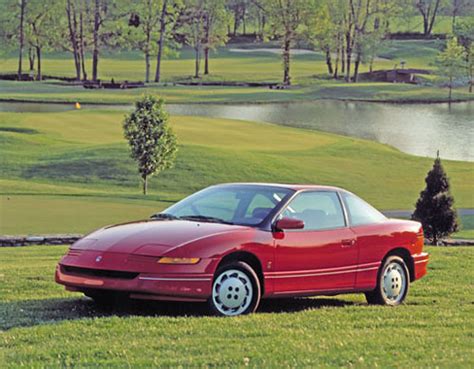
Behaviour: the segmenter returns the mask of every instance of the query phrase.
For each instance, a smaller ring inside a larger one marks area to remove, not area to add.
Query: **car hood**
[[[192,242],[219,234],[246,230],[249,227],[216,223],[198,222],[183,220],[145,220],[135,222],[105,227],[90,234],[73,244],[72,249],[90,250],[106,252],[132,253],[136,254],[160,256],[172,249],[188,244]]]

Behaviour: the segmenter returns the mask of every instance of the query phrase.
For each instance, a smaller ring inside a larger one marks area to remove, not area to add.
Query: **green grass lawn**
[[[466,215],[461,217],[461,230],[454,235],[452,236],[455,238],[459,238],[474,239],[474,215]]]
[[[392,17],[390,24],[390,32],[414,32],[423,33],[423,19],[421,15],[417,12],[417,16]],[[436,22],[434,23],[433,32],[435,34],[448,34],[452,33],[452,16],[442,15],[438,14],[436,18]]]
[[[225,182],[247,181],[330,184],[346,188],[358,194],[381,209],[412,209],[424,182],[425,173],[432,167],[432,159],[412,156],[385,145],[370,141],[295,128],[284,127],[270,124],[199,117],[172,117],[172,125],[178,135],[179,147],[178,158],[175,167],[151,179],[149,196],[145,197],[140,194],[140,183],[134,162],[130,159],[127,146],[122,134],[121,123],[125,113],[114,111],[91,111],[84,110],[58,113],[0,113],[0,156],[1,160],[0,189],[0,234],[85,232],[106,224],[146,217],[187,195],[208,185]],[[474,207],[473,163],[445,160],[444,164],[450,178],[457,207]]]
[[[270,48],[279,51],[279,44],[274,43],[233,44],[219,48],[211,53],[210,60],[210,75],[205,77],[205,80],[281,82],[283,74],[281,56],[278,52],[267,52],[257,51],[248,53],[232,51],[236,49],[255,49]],[[143,54],[136,52],[102,52],[99,64],[99,75],[102,80],[107,81],[113,78],[117,81],[122,80],[144,80],[145,66]],[[168,82],[188,80],[194,75],[194,54],[189,48],[184,48],[177,57],[163,60],[162,69],[162,82]],[[325,74],[327,70],[323,53],[318,52],[313,54],[294,55],[291,62],[292,76],[295,83],[306,83],[308,78],[316,75]],[[43,74],[48,75],[75,77],[75,72],[72,55],[68,53],[46,53],[43,62]],[[407,66],[425,68],[432,67],[431,52],[425,56],[427,50],[437,51],[439,45],[430,41],[414,41],[410,46],[413,55],[406,53]],[[15,73],[18,67],[17,55],[15,53],[3,57],[0,61],[0,71],[7,73]],[[389,56],[377,59],[375,65],[376,69],[385,68],[392,68],[394,62],[399,63],[397,52]],[[407,44],[402,41],[387,41],[380,52],[384,52],[386,48],[403,51]],[[361,72],[368,71],[368,65],[364,64],[361,68]],[[87,65],[90,70],[90,57]],[[419,46],[421,51],[416,51]]]
[[[249,316],[230,318],[217,318],[206,316],[203,305],[154,303],[148,302],[124,305],[111,311],[98,310],[91,301],[78,294],[68,293],[53,282],[54,267],[66,248],[62,246],[0,248],[0,368],[26,367],[31,368],[101,367],[117,368],[184,367],[267,367],[428,368],[472,368],[474,364],[472,349],[474,335],[473,273],[474,248],[462,247],[428,247],[431,257],[428,276],[412,285],[406,303],[396,308],[368,306],[362,295],[350,295],[264,302],[258,312]]]
[[[319,53],[307,55],[296,55],[292,58],[291,71],[293,81],[298,87],[288,90],[271,90],[267,88],[232,87],[201,87],[173,86],[174,82],[189,81],[194,70],[193,54],[185,48],[178,57],[165,60],[162,67],[164,85],[151,83],[146,88],[131,90],[88,90],[81,87],[64,86],[54,82],[14,82],[0,81],[0,99],[4,100],[109,103],[115,104],[130,103],[143,93],[161,94],[169,102],[270,102],[327,99],[386,101],[408,102],[413,101],[447,101],[448,93],[447,89],[434,86],[422,86],[387,83],[364,83],[350,84],[326,79],[326,68],[324,57]],[[236,44],[217,49],[211,56],[211,74],[202,78],[201,81],[281,82],[282,77],[281,56],[277,53],[257,51],[251,53],[246,53],[231,51],[236,48],[252,49],[269,47],[278,50],[278,45],[274,43]],[[442,48],[445,41],[433,40],[387,40],[383,45],[374,65],[374,69],[390,69],[404,60],[407,68],[435,69],[434,63],[437,54]],[[100,61],[100,77],[104,80],[144,80],[144,63],[142,55],[136,52],[105,53]],[[73,60],[68,53],[55,53],[44,56],[44,74],[59,76],[74,76]],[[16,54],[0,59],[0,72],[15,73],[17,66]],[[467,87],[454,89],[453,100],[473,100],[474,95],[468,93]],[[368,64],[361,65],[361,72],[368,71]]]
[[[147,88],[124,90],[90,90],[77,86],[64,86],[46,82],[20,82],[0,81],[0,100],[7,101],[47,102],[76,103],[131,104],[144,94],[160,95],[170,103],[253,103],[276,102],[292,102],[325,99],[364,101],[395,102],[405,103],[414,102],[448,102],[448,90],[444,88],[406,84],[400,84],[373,82],[363,82],[355,84],[348,84],[340,81],[320,80],[316,83],[287,90],[272,90],[268,88],[260,87],[180,86],[150,84]],[[453,100],[464,101],[474,100],[474,94],[468,92],[467,87],[453,89]]]

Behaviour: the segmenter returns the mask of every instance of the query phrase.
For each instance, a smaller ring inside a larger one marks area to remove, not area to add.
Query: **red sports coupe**
[[[410,284],[427,273],[428,254],[423,251],[423,230],[418,222],[389,219],[357,196],[341,188],[322,186],[266,184],[223,184],[209,187],[194,194],[146,220],[105,227],[90,234],[75,243],[60,261],[56,271],[56,282],[66,286],[66,290],[82,292],[98,302],[105,302],[118,294],[138,299],[185,301],[207,301],[212,312],[219,315],[232,316],[254,312],[262,298],[323,295],[363,292],[370,304],[398,305],[406,298]]]

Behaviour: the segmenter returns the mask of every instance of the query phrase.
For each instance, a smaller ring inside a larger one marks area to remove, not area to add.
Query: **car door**
[[[356,271],[357,253],[357,244],[354,232],[347,226],[347,222],[339,196],[335,191],[305,191],[299,193],[293,198],[279,217],[288,217],[303,220],[305,224],[304,228],[299,230],[287,230],[279,232],[274,232],[275,246],[275,267],[271,277],[274,283],[275,294],[289,294],[347,290],[354,288]]]
[[[401,246],[393,243],[397,240],[384,225],[387,220],[385,216],[366,202],[353,194],[346,192],[340,192],[346,209],[351,230],[356,234],[358,247],[358,262],[359,267],[356,279],[355,288],[359,289],[376,288],[378,270],[383,259],[391,246]]]

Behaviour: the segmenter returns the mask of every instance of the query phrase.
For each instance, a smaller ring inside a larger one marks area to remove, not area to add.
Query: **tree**
[[[19,40],[20,33],[19,30],[21,10],[20,4],[18,0],[5,0],[0,2],[0,52],[0,58],[7,58],[10,53],[14,52],[18,52]],[[20,67],[20,63],[18,63],[18,67]]]
[[[267,0],[263,3],[268,19],[270,36],[280,40],[282,49],[283,75],[283,85],[291,85],[290,63],[291,49],[298,37],[302,37],[306,30],[304,25],[308,23],[308,18],[312,18],[312,14],[318,7],[317,5],[319,2],[312,0]]]
[[[441,238],[445,237],[458,230],[457,211],[453,208],[454,200],[450,193],[450,185],[446,174],[443,168],[438,154],[433,166],[425,179],[426,187],[421,193],[416,205],[416,209],[412,215],[412,219],[421,222],[424,230],[425,237],[436,246]]]
[[[338,16],[341,13],[334,11],[341,9],[338,7],[333,7],[333,3],[329,1],[325,1],[313,15],[314,16],[309,17],[306,24],[307,30],[305,37],[315,49],[319,49],[325,53],[328,74],[337,77],[337,66],[333,67],[332,56],[332,51],[337,50],[340,33],[339,28]],[[336,54],[336,66],[338,63],[338,51]]]
[[[86,81],[88,78],[86,67],[86,49],[93,50],[88,46],[92,45],[92,28],[94,23],[93,4],[93,0],[66,0],[65,8],[66,12],[66,21],[58,20],[67,23],[67,33],[61,36],[59,31],[55,37],[60,38],[55,43],[63,49],[73,54],[75,71],[76,75],[76,80],[80,80],[82,71],[82,80]],[[66,28],[65,24],[63,27]]]
[[[101,50],[105,46],[112,48],[120,46],[121,37],[119,37],[122,30],[121,26],[130,6],[130,1],[122,0],[73,0],[76,1],[85,1],[86,5],[85,9],[87,10],[89,26],[92,42],[92,81],[99,81],[99,63]]]
[[[450,0],[450,3],[448,7],[450,12],[451,12],[452,22],[452,28],[453,34],[455,31],[457,16],[462,15],[469,15],[465,18],[469,19],[471,17],[474,10],[474,3],[470,0]]]
[[[374,27],[371,31],[366,33],[361,37],[360,41],[360,52],[361,56],[360,58],[362,63],[369,63],[369,72],[372,73],[375,59],[380,48],[383,43],[384,38],[386,33],[386,28],[379,27],[381,28]],[[354,82],[358,82],[358,70],[354,74]],[[378,20],[378,18],[375,19]]]
[[[57,0],[29,0],[28,7],[28,11],[25,17],[25,37],[26,41],[30,46],[30,70],[34,70],[34,62],[36,58],[37,67],[36,80],[42,80],[42,50],[52,45],[54,37],[55,32],[59,32],[56,22],[62,10],[58,5]],[[34,48],[35,52],[31,52]]]
[[[102,2],[103,0],[94,0],[94,8],[93,12],[94,16],[93,37],[93,48],[92,71],[92,80],[97,82],[98,78],[98,66],[99,60],[100,40],[99,36],[100,28],[103,22],[103,15],[106,11],[106,8]]]
[[[179,17],[178,22],[180,33],[178,37],[182,40],[183,43],[188,45],[193,48],[195,56],[195,67],[194,78],[200,78],[200,66],[202,46],[204,42],[204,22],[206,14],[204,7],[204,0],[185,0],[185,6]]]
[[[160,82],[161,74],[161,63],[164,53],[176,48],[175,43],[170,43],[174,35],[174,29],[180,11],[183,6],[182,1],[177,1],[163,0],[160,19],[160,25],[159,38],[157,42],[158,49],[157,56],[157,60],[155,76],[155,82]],[[172,46],[165,47],[165,40],[168,44],[172,44]],[[170,25],[174,27],[166,27]],[[168,32],[168,28],[172,29]]]
[[[81,6],[79,8],[79,54],[81,62],[82,78],[85,81],[87,81],[88,77],[86,69],[86,46],[90,43],[87,36],[88,23],[90,23],[91,13],[90,0],[82,0]]]
[[[345,75],[346,82],[358,81],[360,63],[368,62],[371,70],[377,52],[380,48],[387,33],[390,17],[401,13],[407,0],[319,0],[316,5],[312,5],[312,15],[308,24],[308,35],[307,40],[325,53],[328,72],[338,79],[339,69],[339,62],[341,66],[341,73]],[[332,59],[334,54],[336,59],[334,66]]]
[[[84,60],[81,56],[80,48],[81,44],[81,34],[80,19],[84,18],[77,14],[82,12],[82,8],[77,0],[66,0],[66,10],[68,30],[68,39],[70,46],[65,48],[72,52],[74,59],[74,63],[76,75],[76,80],[80,81],[81,77],[81,66],[84,62]],[[85,67],[84,69],[84,79],[86,79]]]
[[[469,92],[471,93],[473,92],[474,74],[473,76],[474,62],[474,43],[471,43],[466,54],[467,56],[467,60],[468,68],[467,66],[469,81]]]
[[[22,80],[22,61],[23,57],[24,39],[24,27],[25,11],[27,3],[27,0],[21,0],[19,1],[20,11],[20,15],[19,36],[19,51],[18,66],[18,70],[17,74],[18,76],[18,80]]]
[[[370,54],[375,55],[375,47],[380,47],[382,41],[388,27],[388,19],[401,11],[405,0],[349,0],[349,9],[345,17],[346,31],[345,37],[346,39],[346,82],[358,81],[359,68],[363,58],[368,56],[363,54],[367,52],[370,60]],[[354,68],[353,77],[351,77],[351,66],[353,53],[355,53]]]
[[[251,0],[249,8],[249,14],[253,20],[255,24],[256,30],[256,37],[257,41],[262,41],[264,37],[265,32],[266,20],[266,13],[264,8],[262,4],[264,0]]]
[[[184,8],[178,18],[176,36],[181,42],[190,46],[194,49],[195,57],[195,69],[194,78],[199,78],[202,53],[204,55],[204,74],[209,74],[209,51],[220,45],[223,45],[227,40],[227,33],[228,19],[224,0],[184,0]]]
[[[467,76],[469,80],[469,92],[472,93],[474,80],[473,72],[474,66],[474,17],[467,17],[457,22],[454,28],[454,32],[458,38],[459,44],[464,47],[467,67]]]
[[[452,92],[453,82],[455,78],[460,76],[464,74],[465,66],[465,59],[464,48],[460,45],[459,45],[456,37],[452,37],[452,38],[448,40],[445,50],[441,52],[438,56],[437,60],[438,66],[440,73],[448,78],[449,82],[449,93],[448,97],[450,103],[452,99]]]
[[[135,110],[125,118],[123,125],[124,135],[128,142],[131,149],[131,157],[138,163],[138,170],[143,181],[143,194],[147,195],[148,178],[154,174],[158,173],[173,166],[177,150],[177,143],[176,137],[168,124],[169,115],[164,107],[164,101],[151,96],[145,96],[135,103]]]
[[[441,0],[415,0],[415,6],[421,15],[423,19],[423,34],[428,37],[431,33],[437,16],[440,9]]]
[[[153,41],[157,36],[163,14],[163,8],[166,8],[166,4],[167,0],[141,0],[132,3],[131,13],[128,24],[129,26],[129,31],[128,35],[133,47],[137,48],[144,53],[145,59],[145,82],[150,82],[150,57],[154,47],[158,45]]]
[[[328,72],[333,69],[333,78],[337,79],[339,76],[339,70],[344,76],[345,70],[345,54],[344,38],[345,34],[346,8],[346,0],[326,0],[325,4],[328,12],[329,22],[325,22],[328,28],[325,32],[329,35],[332,35],[332,43],[327,44],[330,48],[330,52],[326,52],[326,65],[331,61],[329,59],[334,52],[336,58],[335,59],[334,68],[328,67]],[[340,69],[338,68],[340,63]],[[322,27],[323,31],[324,27]]]
[[[151,55],[156,55],[156,69],[154,79],[155,82],[160,82],[161,76],[161,63],[163,56],[172,52],[177,46],[173,39],[173,27],[182,4],[181,0],[141,0],[132,3],[129,9],[130,14],[127,14],[127,20],[128,26],[124,31],[125,43],[129,45],[132,49],[138,49],[143,52],[145,59],[145,82],[150,82]],[[120,43],[119,46],[124,46]]]
[[[249,0],[227,0],[226,5],[228,13],[232,14],[233,22],[233,26],[232,35],[236,37],[236,35],[241,23],[243,23],[243,29],[244,27],[243,34],[247,33],[246,32],[246,26],[245,17],[247,10],[248,5],[249,7]]]
[[[228,19],[225,7],[225,0],[204,0],[203,10],[204,9],[203,27],[204,33],[203,45],[204,57],[204,74],[209,75],[209,51],[216,48],[218,46],[224,45],[227,40],[227,31]]]

